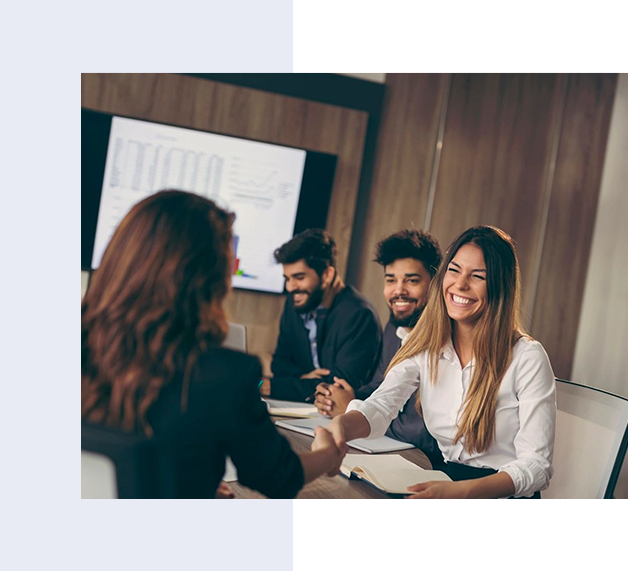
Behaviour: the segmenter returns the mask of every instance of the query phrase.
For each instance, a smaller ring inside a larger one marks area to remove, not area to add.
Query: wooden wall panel
[[[448,79],[447,75],[409,74],[387,74],[386,81],[387,88],[377,147],[372,186],[364,232],[365,239],[359,252],[351,252],[360,258],[357,286],[376,306],[384,324],[388,318],[388,310],[382,296],[383,282],[381,268],[373,262],[375,245],[383,237],[402,228],[423,227],[426,209],[443,95]]]
[[[430,231],[439,239],[444,250],[461,232],[475,225],[488,224],[500,227],[515,239],[522,273],[524,308],[527,295],[531,290],[537,239],[539,235],[544,193],[547,185],[553,139],[556,131],[560,99],[560,78],[555,75],[472,74],[468,75],[454,75],[450,93]]]
[[[628,225],[626,221],[628,212],[628,74],[619,74],[610,125],[601,185],[584,292],[571,378],[575,382],[590,385],[628,398],[628,324],[628,281],[626,277],[626,261],[628,249]],[[628,461],[625,461],[626,484],[624,497],[628,498]]]
[[[544,345],[549,355],[556,375],[563,378],[570,378],[574,351],[597,206],[611,113],[617,79],[616,75],[573,74],[569,76],[564,113],[550,202],[547,228],[543,250],[531,333]]]
[[[342,275],[346,268],[368,117],[367,113],[246,88],[179,75],[157,74],[82,74],[82,106],[94,110],[167,123],[309,149],[338,155],[338,160],[327,227],[338,243],[339,253],[338,269]],[[278,323],[284,300],[282,296],[236,290],[228,297],[227,308],[230,320],[247,325],[249,333],[249,351],[265,357],[274,349],[278,332]]]
[[[445,76],[387,75],[387,89],[362,248],[351,254],[360,256],[358,288],[376,304],[383,321],[388,313],[381,294],[381,270],[372,262],[374,245],[384,235],[413,223],[422,228],[426,210],[430,180],[436,179],[433,208],[429,228],[445,249],[458,234],[476,224],[491,224],[502,228],[514,237],[522,270],[524,318],[532,334],[545,345],[557,375],[569,378],[596,208],[609,119],[614,97],[615,76],[541,74],[533,75],[452,75],[447,103],[440,161],[433,164]]]

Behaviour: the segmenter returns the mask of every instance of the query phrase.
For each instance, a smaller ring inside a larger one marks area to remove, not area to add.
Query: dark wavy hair
[[[274,251],[274,255],[276,262],[282,264],[291,264],[303,259],[310,268],[315,270],[319,278],[328,267],[335,267],[337,252],[335,241],[324,229],[308,229],[295,236],[289,241]]]
[[[437,240],[430,234],[417,229],[405,229],[394,233],[378,243],[376,247],[376,256],[374,261],[383,266],[389,265],[399,259],[410,258],[421,261],[426,270],[427,270],[433,278],[440,265],[442,258],[440,247]]]
[[[190,375],[200,355],[210,347],[220,345],[226,336],[227,323],[222,304],[229,288],[232,259],[231,247],[233,215],[221,209],[211,201],[194,194],[168,189],[154,194],[135,205],[118,226],[105,252],[99,269],[94,272],[82,304],[82,354],[81,415],[85,420],[129,431],[141,429],[150,437],[153,432],[146,418],[148,410],[156,401],[162,389],[176,377],[183,374],[181,409],[186,410]]]

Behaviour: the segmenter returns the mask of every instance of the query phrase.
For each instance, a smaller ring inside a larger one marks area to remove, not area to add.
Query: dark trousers
[[[497,471],[489,468],[479,468],[453,462],[444,462],[446,463],[434,466],[434,470],[440,470],[444,472],[454,481],[475,479],[498,473]],[[529,498],[524,497],[520,498],[511,497],[510,499],[540,499],[541,497],[540,492],[537,491]]]

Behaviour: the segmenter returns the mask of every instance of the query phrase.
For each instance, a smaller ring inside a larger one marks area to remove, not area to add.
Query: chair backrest
[[[90,274],[86,271],[81,271],[81,300],[84,297],[87,290],[90,278]]]
[[[542,492],[542,498],[612,498],[628,445],[628,399],[597,389],[557,378],[556,383],[557,407],[556,436],[553,461],[554,475],[547,490]]]
[[[81,499],[114,499],[118,497],[117,489],[116,470],[114,463],[109,457],[97,453],[81,450]]]
[[[131,434],[82,423],[81,432],[82,497],[156,498],[167,497],[176,497],[175,478],[175,463],[167,445],[156,439],[149,439],[141,435]],[[117,494],[113,493],[111,481],[115,474],[115,487]]]
[[[244,325],[232,323],[230,321],[227,337],[223,343],[223,347],[243,352],[247,352],[246,333],[246,328]]]

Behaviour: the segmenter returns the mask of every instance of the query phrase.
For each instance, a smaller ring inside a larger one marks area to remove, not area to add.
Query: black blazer
[[[317,349],[320,367],[330,369],[331,375],[322,379],[300,379],[301,375],[311,372],[314,368],[308,333],[299,314],[295,311],[291,295],[287,297],[280,323],[280,331],[271,366],[273,377],[271,384],[271,396],[278,399],[302,401],[312,394],[320,381],[334,383],[333,376],[343,378],[356,389],[372,376],[380,357],[382,334],[379,319],[372,304],[351,286],[346,286],[336,296],[325,316],[317,325]]]
[[[163,389],[157,400],[148,412],[147,419],[154,431],[154,440],[161,455],[168,457],[173,483],[168,494],[180,498],[213,498],[224,473],[226,456],[230,456],[238,471],[239,482],[272,498],[293,498],[303,485],[304,477],[301,462],[288,443],[276,430],[259,395],[258,386],[262,374],[259,359],[235,351],[221,348],[211,350],[200,358],[190,382],[187,411],[181,411],[182,378],[178,378]]]

